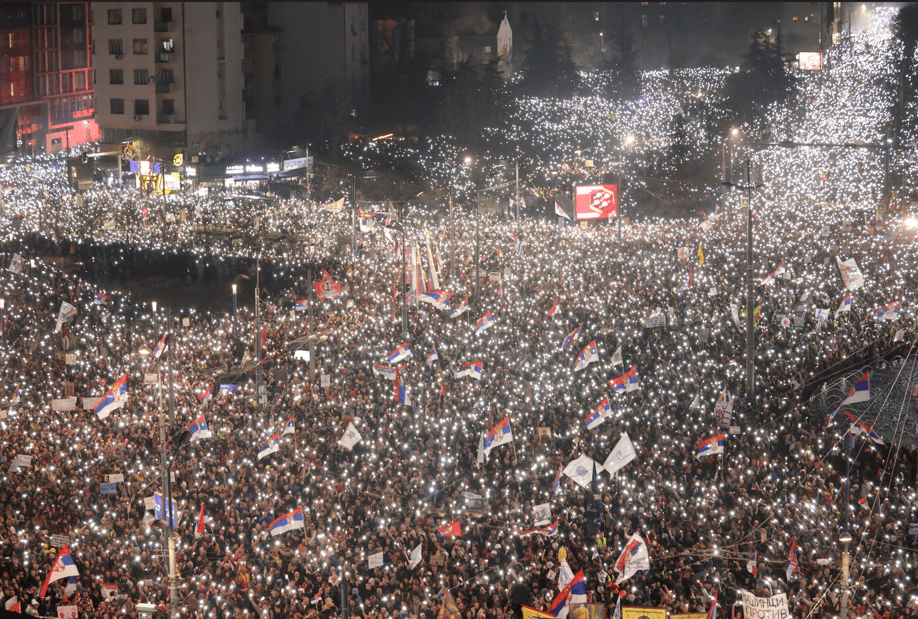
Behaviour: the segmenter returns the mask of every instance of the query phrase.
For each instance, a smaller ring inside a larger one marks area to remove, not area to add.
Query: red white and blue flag
[[[292,416],[285,422],[282,428],[281,437],[289,434],[295,434],[295,417]]]
[[[306,299],[300,299],[302,300],[297,300],[295,303],[295,309],[298,311],[306,311],[308,307],[308,300]]]
[[[74,576],[79,576],[79,572],[68,547],[64,546],[59,552],[51,570],[46,579],[38,597],[45,597],[49,585],[55,581]]]
[[[549,317],[550,316],[554,316],[559,306],[559,297],[555,297],[554,301],[551,307],[548,312]]]
[[[615,393],[620,393],[634,391],[640,389],[639,380],[636,369],[636,364],[625,374],[609,381],[609,383]]]
[[[851,388],[844,399],[839,402],[832,410],[830,414],[830,419],[834,418],[837,411],[846,405],[851,404],[868,401],[870,400],[869,369]]]
[[[153,359],[158,359],[161,357],[167,346],[166,342],[167,338],[167,334],[164,334],[159,342],[154,349],[152,355]]]
[[[587,427],[587,428],[592,430],[602,424],[611,414],[611,407],[608,398],[606,398],[583,420]]]
[[[886,444],[879,435],[874,432],[870,426],[863,422],[857,420],[849,413],[845,412],[845,415],[851,420],[852,424],[849,430],[850,434],[855,435],[864,434],[869,439],[875,443],[882,445]]]
[[[470,309],[467,298],[460,303],[457,307],[450,311],[449,316],[450,318],[454,318],[459,316]]]
[[[781,277],[785,274],[786,270],[785,262],[783,260],[779,265],[777,269],[764,278],[760,284],[761,285],[773,285],[777,277]]]
[[[196,523],[194,533],[194,539],[196,540],[201,538],[204,534],[204,503],[202,503],[199,513],[199,517]]]
[[[565,338],[561,346],[561,350],[568,350],[570,346],[574,340],[578,336],[580,332],[582,327],[582,322],[576,329],[567,336]]]
[[[562,493],[563,489],[562,482],[562,475],[563,465],[559,465],[558,471],[553,483],[552,488],[552,494],[558,494]]]
[[[96,293],[94,299],[94,304],[103,304],[107,303],[111,301],[111,297],[102,293]]]
[[[439,309],[446,309],[452,296],[452,293],[439,290],[431,290],[429,291],[420,293],[419,300],[433,305]]]
[[[473,361],[471,362],[465,363],[459,371],[455,373],[455,378],[459,378],[468,376],[480,381],[483,373],[483,365],[481,361]]]
[[[379,364],[374,363],[373,368],[373,373],[389,380],[395,380],[398,369],[393,367],[384,366]]]
[[[852,299],[852,295],[848,295],[844,297],[835,313],[837,314],[850,311],[851,307]]]
[[[900,306],[900,301],[896,301],[876,310],[876,320],[891,321],[897,319]]]
[[[591,341],[581,352],[578,357],[575,364],[574,368],[574,372],[584,369],[591,363],[600,361],[599,360],[598,352],[595,341]]]
[[[106,419],[113,411],[123,407],[127,400],[127,395],[126,374],[123,374],[109,390],[96,406],[94,411],[100,419]]]
[[[434,344],[431,349],[431,350],[426,359],[426,364],[431,367],[432,367],[437,363],[439,358]]]
[[[719,434],[719,435],[706,439],[699,443],[696,457],[700,458],[701,457],[724,453],[724,434]]]
[[[646,544],[641,536],[635,533],[629,540],[626,546],[618,558],[615,565],[615,569],[619,574],[615,583],[620,583],[633,576],[636,572],[649,569],[650,565],[649,552]]]
[[[304,524],[302,508],[298,507],[296,509],[275,519],[269,526],[270,532],[272,536],[277,536],[295,530],[304,528]]]
[[[404,359],[410,358],[412,354],[410,348],[410,346],[406,343],[404,343],[386,358],[391,363],[397,363]]]
[[[488,455],[492,449],[500,445],[511,442],[513,439],[511,429],[508,418],[504,418],[493,427],[485,438],[482,448],[483,452]]]
[[[263,445],[257,456],[259,460],[279,451],[280,434],[276,432],[271,439]]]
[[[493,318],[492,314],[489,310],[476,324],[474,328],[474,333],[479,334],[485,330],[493,325]]]
[[[395,402],[407,406],[411,405],[411,401],[409,396],[405,387],[401,382],[400,373],[397,371],[394,388]]]
[[[207,425],[203,413],[193,420],[187,428],[187,431],[190,433],[189,438],[190,443],[201,439],[210,438],[213,436]]]
[[[214,385],[209,385],[204,391],[197,395],[197,398],[201,404],[207,401],[212,398]]]

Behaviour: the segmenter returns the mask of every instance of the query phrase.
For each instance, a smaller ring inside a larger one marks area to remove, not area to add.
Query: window
[[[148,46],[147,39],[133,39],[133,53],[136,55],[146,55],[148,52]]]
[[[648,17],[646,14],[642,14],[641,17],[642,26],[647,28],[648,24]]]
[[[120,9],[109,9],[108,12],[108,25],[120,25],[122,22],[122,13]]]
[[[139,69],[134,71],[134,85],[147,85],[149,82],[149,75],[147,69]]]
[[[593,17],[594,21],[599,21],[600,19],[600,12],[598,11],[594,11],[593,13]]]
[[[134,24],[143,24],[147,23],[147,14],[145,8],[133,8],[132,11],[132,20]]]
[[[168,115],[175,114],[175,101],[172,99],[164,99],[162,103],[162,114]]]
[[[792,21],[798,21],[798,16],[794,16],[792,19]]]
[[[109,43],[109,55],[116,55],[120,56],[123,52],[122,39],[110,39],[108,43]]]
[[[491,53],[491,46],[484,46],[483,48],[483,52],[486,53]]]
[[[110,110],[113,115],[117,114],[124,115],[124,99],[110,99]]]
[[[115,84],[119,85],[124,83],[123,80],[123,70],[119,69],[110,69],[110,84]]]
[[[168,23],[172,22],[172,8],[161,8],[160,13],[160,19],[161,23]]]
[[[145,99],[139,99],[134,101],[134,115],[137,116],[149,115],[149,101]]]
[[[162,69],[160,72],[160,80],[159,78],[160,83],[174,83],[174,73],[172,69]]]

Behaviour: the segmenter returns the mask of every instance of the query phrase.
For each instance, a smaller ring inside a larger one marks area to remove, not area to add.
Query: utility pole
[[[173,376],[174,372],[173,347],[173,339],[171,315],[171,308],[167,306],[166,311],[167,331],[166,329],[167,339],[167,359],[169,375],[168,391],[169,415],[169,419],[170,425],[174,425],[175,421],[175,401]]]
[[[306,149],[307,163],[307,205],[311,207],[311,185],[312,165],[309,156],[309,147],[308,144]],[[309,209],[312,211],[312,208]]]
[[[449,200],[449,217],[450,239],[450,247],[449,252],[450,268],[449,270],[451,278],[456,278],[454,258],[454,231],[455,229],[453,217],[453,185],[451,181],[450,185]]]
[[[754,188],[751,182],[751,161],[747,158],[747,190],[749,194],[747,198],[747,252],[745,289],[746,295],[746,372],[748,395],[748,402],[751,410],[755,408],[754,345],[753,289],[753,223],[751,201],[752,193]]]
[[[844,442],[846,454],[846,464],[844,518],[844,528],[839,539],[843,543],[842,566],[842,597],[840,607],[840,619],[847,619],[848,613],[849,578],[850,566],[849,544],[852,539],[850,532],[849,524],[850,510],[849,506],[850,496],[850,483],[851,453],[854,442],[854,437],[850,434],[846,434],[844,438]]]
[[[168,458],[166,424],[165,404],[163,400],[163,392],[161,362],[158,358],[156,362],[159,403],[159,411],[158,415],[161,452],[161,480],[162,490],[161,501],[162,511],[166,524],[163,529],[164,540],[167,547],[170,608],[170,619],[178,619],[177,582],[175,554],[175,539],[173,533],[173,521],[174,513],[172,499],[171,476],[171,463]],[[173,379],[171,349],[172,345],[171,338],[167,337],[167,342],[170,349],[169,354],[169,377],[170,389]],[[170,398],[169,411],[169,418],[174,421],[174,405]]]
[[[311,386],[315,381],[316,366],[315,355],[314,309],[313,272],[310,268],[307,273],[308,277],[308,288],[307,292],[308,314],[309,350],[310,359],[309,364],[309,382]]]
[[[521,206],[519,186],[519,164],[518,159],[515,164],[516,199],[515,202],[514,219],[518,224],[519,218],[519,211]]]
[[[407,340],[408,334],[408,316],[407,307],[408,299],[407,272],[405,252],[407,249],[405,232],[404,228],[404,224],[402,224],[401,234],[402,238],[402,245],[400,258],[402,266],[401,288],[402,290],[402,332],[403,338]]]
[[[166,234],[166,198],[165,175],[165,167],[166,165],[165,160],[160,160],[161,169],[162,191],[162,221],[163,241],[165,244]]]
[[[339,563],[339,584],[341,603],[341,619],[349,619],[350,612],[349,607],[348,589],[345,570],[345,565],[343,559]]]
[[[356,192],[356,174],[352,178],[352,193],[351,224],[352,248],[352,259],[356,261],[356,211],[357,207]]]
[[[475,257],[475,292],[476,312],[480,303],[480,275],[479,271],[480,265],[480,234],[479,230],[480,226],[480,198],[481,192],[476,183],[476,234]]]
[[[256,362],[255,375],[256,383],[257,413],[259,420],[263,417],[262,380],[262,358],[261,335],[260,312],[260,256],[256,261],[256,277],[255,300]]]

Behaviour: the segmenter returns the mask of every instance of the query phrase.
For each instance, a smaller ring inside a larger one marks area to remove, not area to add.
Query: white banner
[[[66,398],[58,399],[52,399],[51,405],[52,411],[68,411],[76,409],[76,397],[74,396]]]
[[[113,483],[124,482],[124,475],[120,473],[116,474],[109,474],[106,476],[109,483]]]
[[[82,402],[83,410],[94,410],[95,408],[102,399],[102,397],[84,397]]]
[[[743,610],[743,615],[745,619],[789,619],[789,614],[787,598],[786,593],[781,593],[768,598],[760,598],[745,590],[741,590],[742,594]]]

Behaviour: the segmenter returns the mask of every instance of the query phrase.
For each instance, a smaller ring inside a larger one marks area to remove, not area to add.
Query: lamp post
[[[480,198],[481,190],[476,182],[476,222],[475,269],[475,294],[476,310],[479,305],[480,299],[480,275],[479,271],[480,265],[480,235],[479,231],[480,225]]]
[[[237,334],[237,316],[238,312],[237,299],[237,285],[232,283],[233,307],[233,332],[234,338]]]
[[[845,512],[844,519],[844,528],[838,540],[843,543],[842,566],[842,587],[843,585],[840,613],[840,619],[847,619],[849,586],[850,557],[849,552],[849,543],[853,540],[850,531],[850,511],[849,507],[850,495],[850,483],[851,453],[854,443],[854,437],[850,434],[845,434],[844,441],[846,456],[845,501],[844,508]]]
[[[606,51],[604,45],[604,33],[602,32],[599,33],[601,40],[601,52],[603,53]]]
[[[728,188],[724,185],[727,181],[726,166],[726,149],[727,141],[725,138],[722,144],[722,205],[727,216],[728,221],[729,219],[729,212],[727,209],[726,190]],[[732,182],[733,154],[733,143],[731,139],[730,145],[731,175],[730,182]],[[734,127],[731,131],[731,138],[735,138],[738,133],[738,129]]]
[[[314,297],[313,272],[310,268],[307,273],[308,280],[307,291],[308,317],[309,347],[309,379],[310,385],[314,384],[316,371],[315,350],[314,311]]]
[[[624,177],[625,149],[623,149],[621,154],[620,165],[621,172],[620,177],[620,181],[619,196],[617,208],[617,238],[619,243],[621,243],[622,227],[622,200],[624,181]],[[625,138],[625,145],[627,149],[633,144],[635,139],[633,135],[630,135]]]
[[[741,206],[746,208],[746,233],[747,238],[745,280],[746,308],[746,381],[748,402],[750,409],[755,409],[754,340],[753,292],[753,222],[751,204],[752,191],[763,186],[759,183],[753,184],[751,180],[751,162],[748,158],[746,162],[747,172],[746,185],[735,185],[729,182],[724,183],[724,187],[735,187],[747,191],[747,195],[741,198]]]

